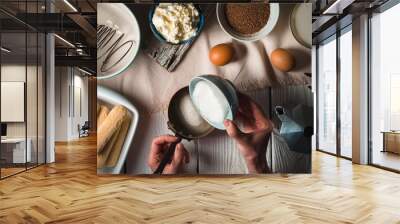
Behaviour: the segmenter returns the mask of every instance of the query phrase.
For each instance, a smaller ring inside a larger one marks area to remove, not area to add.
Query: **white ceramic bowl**
[[[300,4],[297,4],[293,9],[291,14],[290,15],[290,28],[293,35],[296,40],[305,47],[310,48],[311,48],[312,44],[312,7],[311,3],[304,3]]]
[[[200,75],[195,77],[190,81],[189,86],[189,93],[192,100],[194,102],[193,94],[196,84],[200,81],[205,81],[210,84],[215,86],[219,90],[220,90],[227,100],[229,105],[229,109],[225,119],[234,120],[237,111],[239,106],[239,102],[234,85],[229,81],[218,76],[214,75]],[[217,123],[213,122],[202,116],[199,109],[197,108],[199,113],[209,124],[215,128],[222,130],[226,129],[223,123]]]
[[[266,25],[259,31],[255,33],[250,35],[246,35],[238,33],[235,31],[233,29],[226,20],[224,6],[226,5],[223,3],[218,3],[216,7],[217,18],[220,26],[224,32],[233,38],[239,41],[247,42],[251,42],[259,40],[265,38],[273,29],[277,23],[279,16],[279,3],[270,3],[270,13],[269,18]]]

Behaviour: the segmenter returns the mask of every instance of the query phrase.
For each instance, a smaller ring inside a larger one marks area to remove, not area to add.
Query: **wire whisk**
[[[105,25],[97,25],[97,60],[100,65],[100,71],[105,73],[120,63],[128,54],[132,48],[136,43],[134,40],[124,40],[125,33],[120,32],[118,26],[113,26],[110,24]]]

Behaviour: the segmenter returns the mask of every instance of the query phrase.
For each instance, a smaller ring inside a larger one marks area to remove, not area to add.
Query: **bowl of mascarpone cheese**
[[[204,26],[205,19],[199,7],[194,4],[190,3],[160,3],[154,7],[149,11],[148,18],[151,29],[154,35],[158,40],[162,42],[166,42],[172,44],[182,44],[193,40],[200,32]]]

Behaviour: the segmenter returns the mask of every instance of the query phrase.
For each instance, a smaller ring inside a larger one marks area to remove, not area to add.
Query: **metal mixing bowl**
[[[180,105],[184,97],[189,97],[189,87],[184,87],[175,93],[171,99],[168,108],[168,126],[170,130],[174,132],[177,136],[189,140],[201,138],[206,136],[214,130],[214,128],[204,120],[200,125],[194,126],[189,123],[185,121]]]

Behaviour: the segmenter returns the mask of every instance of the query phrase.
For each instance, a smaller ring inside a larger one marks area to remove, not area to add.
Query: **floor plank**
[[[400,184],[400,175],[368,166],[354,165],[349,161],[318,152],[313,152],[313,173],[309,175],[279,175],[223,177],[219,176],[153,178],[149,177],[96,176],[96,145],[95,138],[91,137],[67,144],[57,144],[56,155],[56,163],[42,166],[18,175],[0,181],[0,223],[173,223],[344,223],[400,223]]]

